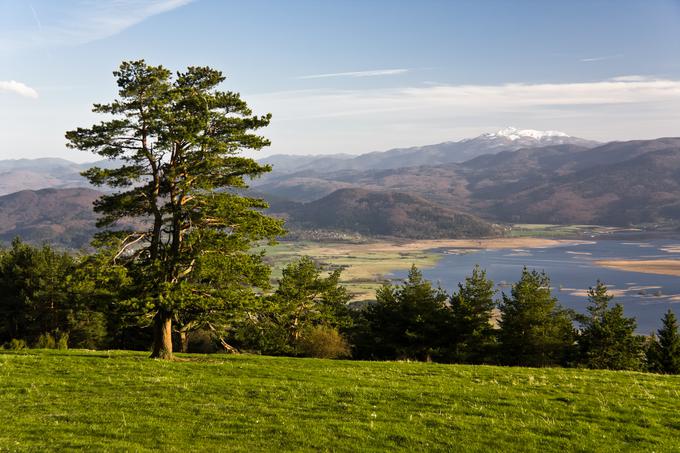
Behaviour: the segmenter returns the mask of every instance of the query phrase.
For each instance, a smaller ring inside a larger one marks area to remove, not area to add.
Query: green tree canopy
[[[278,287],[273,294],[260,298],[261,304],[248,312],[244,328],[241,332],[241,341],[250,347],[262,352],[273,354],[290,354],[294,353],[302,338],[315,327],[346,328],[352,323],[347,304],[351,296],[340,283],[341,269],[336,269],[327,274],[323,267],[315,262],[312,258],[305,256],[287,265],[282,271],[282,276],[278,281]]]
[[[589,288],[588,295],[589,306],[587,308],[589,316],[579,316],[578,319],[582,326],[579,338],[579,346],[581,353],[581,362],[592,368],[598,368],[620,370],[628,369],[635,370],[640,368],[642,356],[642,338],[634,334],[637,324],[634,318],[624,318],[623,306],[617,304],[610,308],[610,303],[613,297],[608,291],[606,285],[599,280],[595,287]]]
[[[95,104],[94,111],[106,115],[107,119],[88,128],[80,128],[66,133],[69,147],[95,153],[114,162],[112,166],[92,168],[84,173],[92,184],[111,187],[115,192],[100,197],[94,209],[101,215],[98,225],[107,231],[97,237],[101,241],[116,240],[118,245],[114,260],[125,265],[133,282],[135,295],[124,302],[142,318],[154,322],[153,357],[172,358],[172,321],[189,322],[186,315],[203,320],[233,309],[252,298],[253,288],[267,286],[269,270],[259,255],[248,252],[253,241],[272,239],[283,233],[281,222],[264,215],[261,210],[267,206],[264,201],[242,195],[238,190],[247,187],[246,181],[272,169],[238,154],[245,150],[260,150],[270,142],[254,132],[270,124],[270,115],[255,116],[237,93],[220,91],[219,86],[225,79],[221,72],[207,67],[191,67],[174,75],[164,67],[148,65],[143,60],[122,63],[114,73],[119,89],[119,97],[109,104]],[[120,220],[138,226],[121,228]]]
[[[499,338],[501,343],[501,361],[509,364],[529,366],[544,366],[564,363],[569,355],[574,342],[574,330],[569,312],[560,307],[556,299],[551,295],[550,280],[546,274],[524,268],[520,280],[513,285],[510,296],[503,294],[503,299],[499,307],[501,314]]]
[[[492,312],[496,305],[494,298],[496,292],[493,281],[489,280],[486,275],[486,271],[475,265],[470,276],[466,277],[464,282],[458,284],[458,290],[451,295],[450,304],[452,319],[450,334],[453,353],[452,361],[461,362],[481,362],[488,358],[491,346],[495,343],[495,331],[491,323]]]
[[[420,360],[427,360],[442,354],[442,349],[446,347],[446,340],[443,335],[450,318],[450,312],[446,304],[448,296],[441,288],[434,288],[431,283],[423,278],[422,273],[413,265],[407,279],[400,285],[385,284],[376,293],[377,303],[368,306],[363,313],[363,317],[360,321],[355,336],[358,342],[358,356],[382,359],[395,359],[404,358]]]
[[[665,314],[662,320],[662,325],[654,339],[654,343],[651,346],[649,357],[649,366],[652,371],[669,374],[680,374],[680,332],[678,322],[673,312],[669,309]]]
[[[87,284],[80,273],[81,265],[78,259],[65,252],[56,250],[49,246],[35,247],[15,239],[8,250],[0,251],[0,344],[13,339],[25,340],[29,344],[36,344],[41,337],[61,338],[71,346],[91,348],[101,346],[106,336],[106,326],[103,314],[92,305],[90,299],[83,296],[82,287]]]

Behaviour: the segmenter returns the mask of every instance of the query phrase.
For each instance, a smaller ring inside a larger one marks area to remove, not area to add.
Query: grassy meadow
[[[272,278],[276,279],[281,277],[281,271],[285,265],[304,255],[314,257],[326,266],[343,268],[341,282],[353,295],[353,300],[368,300],[375,299],[375,292],[385,279],[386,275],[396,270],[407,269],[413,264],[420,268],[433,267],[442,256],[426,250],[401,249],[397,246],[389,247],[375,247],[380,242],[364,243],[333,243],[302,241],[300,242],[282,242],[272,247],[266,247],[266,255],[273,268]]]
[[[318,451],[451,450],[506,451],[677,451],[680,447],[680,376],[569,369],[539,369],[387,362],[369,362],[221,355],[187,355],[174,362],[149,360],[146,353],[114,351],[32,351],[0,352],[0,451],[83,449],[143,451],[147,450]]]

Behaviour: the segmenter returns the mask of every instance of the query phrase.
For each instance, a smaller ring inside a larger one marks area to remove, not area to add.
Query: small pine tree
[[[465,283],[458,283],[458,291],[451,295],[450,302],[452,318],[450,336],[451,359],[456,362],[479,363],[486,361],[490,353],[491,348],[495,342],[495,331],[490,322],[493,310],[495,306],[494,296],[496,292],[493,281],[489,280],[486,275],[486,271],[477,266],[472,270],[472,275],[465,278]]]
[[[665,314],[662,320],[662,328],[658,330],[658,334],[651,345],[649,361],[650,369],[657,372],[668,374],[680,374],[680,332],[677,320],[673,312],[669,309]]]
[[[439,358],[445,345],[444,331],[450,317],[450,312],[446,304],[448,296],[441,288],[434,288],[431,283],[423,278],[422,273],[413,265],[407,279],[402,285],[394,286],[387,283],[376,292],[377,301],[366,309],[358,321],[354,341],[357,358],[388,359],[404,359],[427,360]]]
[[[643,338],[634,334],[637,324],[635,319],[624,317],[622,305],[618,304],[610,308],[609,304],[613,297],[608,291],[606,285],[599,280],[595,287],[591,287],[588,292],[589,305],[587,309],[590,316],[582,316],[578,318],[582,326],[579,342],[581,357],[581,363],[590,368],[622,370],[639,370],[641,366]]]
[[[510,297],[503,293],[503,300],[499,307],[501,312],[499,339],[501,343],[501,361],[509,365],[542,366],[564,364],[570,356],[574,341],[574,330],[569,312],[560,307],[556,298],[551,295],[549,278],[546,274],[524,268],[520,279],[512,288]]]

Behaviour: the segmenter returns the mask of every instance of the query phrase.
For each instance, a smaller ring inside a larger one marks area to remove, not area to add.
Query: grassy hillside
[[[532,369],[404,363],[377,363],[242,356],[185,356],[182,362],[149,361],[142,352],[32,351],[0,354],[0,450],[35,450],[79,448],[121,450],[338,450],[491,450],[554,451],[558,450],[639,451],[671,451],[678,448],[680,435],[679,393],[680,378],[634,373],[553,369]]]

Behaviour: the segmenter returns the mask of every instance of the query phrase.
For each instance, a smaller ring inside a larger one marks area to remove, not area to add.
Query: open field
[[[665,275],[680,276],[680,260],[670,259],[655,259],[651,260],[598,260],[594,263],[603,267],[627,271]]]
[[[323,242],[283,242],[273,247],[266,247],[267,255],[274,266],[273,278],[280,277],[282,267],[299,256],[308,255],[327,265],[344,267],[342,282],[354,296],[354,300],[369,300],[375,298],[375,291],[391,272],[407,269],[413,264],[421,268],[433,267],[443,255],[432,250],[446,249],[461,252],[472,250],[488,249],[538,248],[576,243],[580,241],[524,237],[509,238],[439,240],[387,241],[327,243]]]
[[[155,450],[318,451],[451,450],[512,451],[679,451],[680,414],[677,410],[680,393],[680,377],[637,373],[563,369],[536,369],[384,362],[357,362],[247,356],[183,356],[184,361],[169,362],[149,360],[143,352],[48,351],[0,352],[0,450],[53,450],[82,448],[90,450]]]
[[[633,228],[608,227],[596,225],[568,225],[546,224],[514,224],[507,230],[506,234],[511,237],[547,237],[551,238],[566,237],[576,237],[604,235],[623,232],[640,231],[639,229]]]

